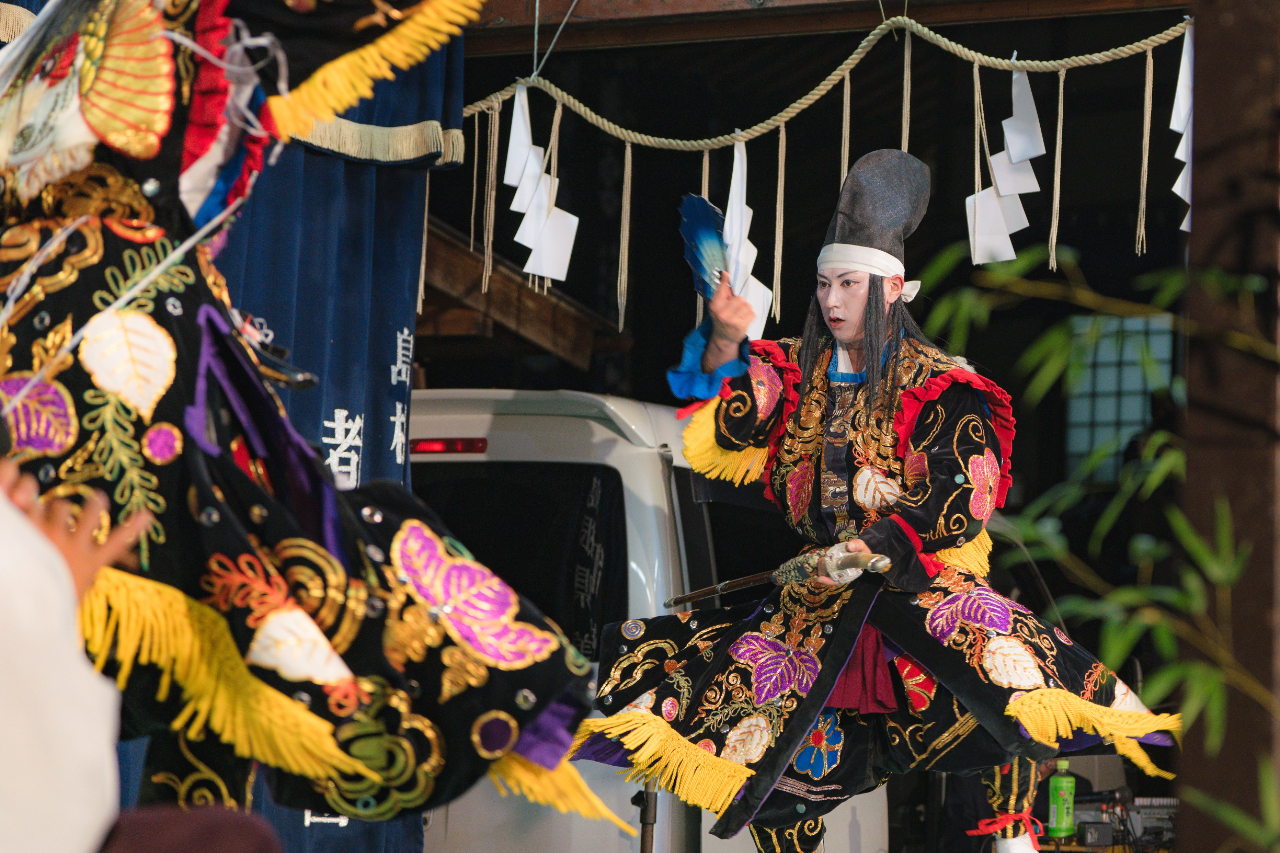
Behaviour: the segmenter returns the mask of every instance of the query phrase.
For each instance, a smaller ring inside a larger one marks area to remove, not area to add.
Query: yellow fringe
[[[380,781],[381,777],[338,747],[332,725],[252,675],[242,658],[223,616],[173,587],[110,568],[103,568],[80,604],[79,617],[88,652],[101,670],[111,656],[119,662],[117,685],[124,690],[134,664],[159,666],[163,674],[156,699],[164,702],[174,680],[180,685],[186,705],[170,726],[176,731],[185,729],[188,738],[199,739],[206,724],[238,754],[313,780],[325,780],[346,773]]]
[[[1070,737],[1075,728],[1113,740],[1116,750],[1150,775],[1171,779],[1175,775],[1157,767],[1133,738],[1163,730],[1179,736],[1181,732],[1180,715],[1124,710],[1099,706],[1063,689],[1045,688],[1030,692],[1008,704],[1006,713],[1019,721],[1034,740],[1056,748],[1059,738]]]
[[[684,454],[694,471],[710,478],[730,481],[737,485],[758,480],[762,476],[768,457],[768,449],[749,447],[739,452],[722,449],[716,441],[717,422],[716,417],[723,400],[717,398],[696,411],[683,432]]]
[[[562,813],[574,812],[588,819],[606,819],[631,836],[637,836],[636,830],[614,814],[587,785],[578,772],[565,758],[554,771],[549,770],[511,751],[490,766],[488,776],[502,796],[508,796],[507,788],[534,803],[552,806]]]
[[[627,781],[645,782],[655,779],[660,788],[670,792],[685,802],[720,815],[731,805],[735,796],[754,771],[708,752],[689,742],[659,717],[644,712],[626,712],[610,717],[584,719],[577,733],[571,755],[592,735],[598,733],[619,741],[629,750],[632,769],[627,775]]]
[[[461,27],[478,19],[484,0],[422,0],[402,21],[370,43],[347,53],[325,64],[285,96],[275,95],[268,98],[268,105],[278,131],[283,139],[308,135],[315,120],[330,121],[338,114],[356,105],[361,99],[372,97],[374,81],[394,78],[393,68],[406,70],[423,61],[433,51],[443,46],[450,38],[461,34]]]
[[[979,535],[961,547],[939,550],[934,555],[946,565],[962,569],[980,577],[985,577],[989,571],[989,556],[993,546],[991,538],[985,527]]]

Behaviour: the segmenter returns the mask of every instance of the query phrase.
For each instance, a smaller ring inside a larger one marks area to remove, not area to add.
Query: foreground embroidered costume
[[[123,689],[125,734],[152,736],[142,800],[245,806],[255,760],[268,772],[277,803],[375,820],[448,802],[485,774],[538,802],[612,818],[564,759],[577,723],[589,710],[588,664],[550,623],[452,539],[434,514],[405,491],[388,485],[338,493],[317,457],[291,428],[263,378],[274,374],[237,335],[209,241],[178,249],[247,193],[273,145],[354,104],[377,78],[420,61],[476,16],[480,0],[397,2],[278,0],[56,0],[0,57],[0,161],[4,223],[0,236],[0,395],[13,453],[42,483],[47,498],[103,489],[114,501],[103,528],[143,508],[157,516],[141,544],[137,572],[105,569],[80,610],[89,654]]]
[[[1117,677],[1062,632],[991,589],[986,579],[991,540],[984,526],[1007,493],[1014,424],[1007,394],[913,335],[895,331],[887,346],[879,395],[863,375],[840,371],[828,343],[804,376],[801,340],[755,341],[716,374],[703,374],[700,364],[709,326],[686,339],[685,360],[670,376],[677,395],[708,398],[684,431],[685,453],[696,472],[741,483],[763,478],[790,525],[813,544],[779,571],[796,582],[783,583],[758,604],[632,621],[605,630],[597,706],[609,717],[585,721],[576,756],[633,768],[635,779],[651,778],[686,801],[719,814],[712,834],[727,838],[748,824],[761,851],[813,851],[822,837],[821,817],[841,802],[912,768],[984,773],[997,821],[982,828],[1008,839],[1026,834],[1038,760],[1106,738],[1143,769],[1160,775],[1134,738],[1170,742],[1157,730],[1178,728],[1176,717],[1151,715]],[[847,179],[819,264],[885,275],[901,274],[902,239],[916,228],[928,199],[928,168],[902,151],[881,151],[860,159]],[[893,560],[892,570],[837,587],[806,580],[826,547],[857,537]]]

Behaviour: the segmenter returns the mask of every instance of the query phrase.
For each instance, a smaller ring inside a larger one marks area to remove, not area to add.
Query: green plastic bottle
[[[1068,772],[1069,760],[1059,758],[1056,765],[1058,771],[1049,778],[1049,823],[1047,829],[1048,836],[1055,838],[1066,838],[1074,835],[1074,806],[1075,778]]]

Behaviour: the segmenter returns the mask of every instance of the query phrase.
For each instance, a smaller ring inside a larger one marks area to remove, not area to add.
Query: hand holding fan
[[[690,194],[684,197],[680,209],[682,220],[680,232],[685,242],[685,257],[693,270],[697,292],[709,301],[713,297],[722,273],[727,269],[725,246],[723,240],[724,215],[704,198]]]

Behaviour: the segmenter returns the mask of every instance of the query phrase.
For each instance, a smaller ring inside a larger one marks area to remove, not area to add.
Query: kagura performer
[[[720,815],[712,834],[728,838],[748,823],[761,852],[811,853],[823,836],[822,816],[842,802],[912,768],[983,773],[996,816],[972,833],[995,833],[1000,852],[1036,849],[1029,812],[1040,761],[1105,738],[1145,771],[1162,775],[1135,740],[1167,743],[1180,724],[1177,716],[1151,714],[1121,680],[1062,632],[991,589],[986,579],[991,540],[984,527],[1007,493],[1014,425],[1008,394],[929,344],[905,308],[919,283],[904,282],[903,243],[925,214],[930,184],[927,166],[905,152],[885,150],[864,155],[850,171],[817,262],[817,287],[801,339],[746,342],[752,308],[722,286],[710,304],[708,321],[685,340],[683,362],[668,375],[677,396],[706,399],[685,430],[685,454],[697,472],[740,483],[764,478],[789,524],[812,544],[778,571],[779,586],[759,604],[627,622],[607,629],[597,707],[610,717],[585,721],[577,756],[632,767],[636,778],[653,778],[682,799]],[[865,574],[842,586],[816,574],[819,560],[847,551],[887,554],[893,566],[885,576]]]

